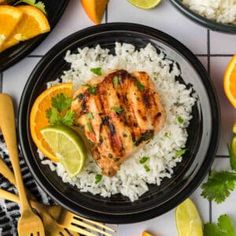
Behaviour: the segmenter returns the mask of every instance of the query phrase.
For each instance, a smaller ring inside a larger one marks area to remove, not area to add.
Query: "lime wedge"
[[[230,160],[231,168],[236,171],[236,137],[235,135],[232,139],[232,140],[229,146],[229,150]]]
[[[162,1],[160,0],[128,0],[131,4],[139,8],[144,9],[150,9],[155,7]]]
[[[175,214],[176,219],[176,223],[179,236],[203,236],[203,229],[202,222],[197,209],[193,202],[189,199],[187,199],[176,208],[176,216]]]
[[[86,157],[87,159],[86,150],[84,144],[82,140],[78,134],[72,129],[66,126],[53,126],[45,128],[44,128],[40,131],[43,137],[50,147],[55,155],[56,155],[64,167],[70,175],[70,176],[74,176],[78,174],[82,169],[84,165],[85,161]]]
[[[236,121],[233,127],[233,133],[236,134]]]

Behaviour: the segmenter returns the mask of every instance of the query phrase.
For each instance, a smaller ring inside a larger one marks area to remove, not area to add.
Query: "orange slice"
[[[227,97],[234,107],[236,108],[236,54],[231,60],[228,65],[224,76],[224,90]]]
[[[0,6],[0,52],[3,51],[3,47],[2,47],[4,43],[10,36],[14,31],[21,19],[23,15],[22,11],[16,8],[11,6],[3,5],[4,6]]]
[[[142,236],[153,236],[153,235],[149,233],[146,231],[145,230],[142,234]]]
[[[47,32],[50,31],[50,26],[46,16],[37,8],[33,6],[25,5],[21,6],[18,6],[17,9],[21,11],[23,14],[23,16],[20,22],[16,28],[13,35],[3,44],[3,50],[4,50],[14,45],[15,45],[21,41],[24,41],[32,38],[36,36]]]
[[[32,108],[30,115],[30,127],[31,135],[33,139],[34,142],[40,151],[47,157],[53,161],[57,162],[58,158],[54,156],[54,155],[51,149],[44,139],[41,133],[41,129],[46,127],[49,125],[48,120],[46,116],[46,112],[51,106],[51,99],[58,94],[62,93],[68,96],[72,97],[72,84],[70,83],[63,83],[58,85],[57,85],[50,88],[44,91],[35,101]]]
[[[95,24],[100,24],[102,20],[104,14],[108,1],[109,0],[81,0],[82,5],[88,16]]]

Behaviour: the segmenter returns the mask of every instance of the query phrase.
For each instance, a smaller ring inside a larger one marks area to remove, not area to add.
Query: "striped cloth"
[[[0,236],[12,236],[17,235],[17,221],[20,215],[19,206],[16,204],[6,200],[0,199]],[[35,197],[38,201],[43,203],[46,204],[53,204],[53,202],[42,190],[36,183],[32,177],[32,176],[21,154],[20,155],[20,164],[23,177],[24,181],[24,183],[27,188]],[[7,150],[2,136],[0,134],[0,155],[8,166],[12,169]],[[12,185],[0,174],[0,188],[13,193],[16,194],[17,192],[16,188]]]

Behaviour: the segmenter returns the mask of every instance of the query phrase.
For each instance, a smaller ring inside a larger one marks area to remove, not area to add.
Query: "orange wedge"
[[[25,5],[21,6],[15,7],[23,13],[23,16],[20,22],[11,37],[4,43],[2,47],[3,49],[1,50],[4,50],[14,45],[15,45],[21,41],[24,41],[32,38],[36,36],[47,32],[50,31],[50,26],[46,16],[37,8],[33,6]]]
[[[142,234],[142,236],[153,236],[153,235],[149,233],[146,231],[145,230]]]
[[[95,24],[100,24],[102,20],[104,14],[108,1],[109,0],[81,0],[82,5],[88,16]]]
[[[2,47],[5,41],[8,39],[15,29],[20,21],[23,15],[22,11],[14,7],[5,5],[1,5],[3,6],[0,6],[0,52],[3,51]]]
[[[33,105],[30,115],[30,127],[31,135],[33,139],[34,142],[40,151],[47,157],[53,161],[57,162],[58,158],[54,156],[52,151],[48,144],[44,140],[41,134],[41,129],[46,127],[49,125],[48,120],[46,116],[46,112],[51,106],[51,99],[58,94],[62,93],[68,96],[72,97],[72,84],[70,83],[63,83],[58,85],[57,85],[50,88],[44,91],[36,100]]]
[[[227,97],[233,106],[236,108],[236,54],[231,60],[228,65],[224,76],[224,90]]]

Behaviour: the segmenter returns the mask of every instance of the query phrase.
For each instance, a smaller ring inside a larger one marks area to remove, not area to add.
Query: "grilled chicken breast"
[[[131,74],[124,70],[118,70],[102,77],[97,77],[91,80],[75,92],[73,97],[72,108],[76,115],[76,124],[82,127],[86,136],[93,144],[92,155],[102,170],[103,174],[110,176],[114,176],[119,169],[121,164],[133,153],[144,144],[148,142],[164,125],[166,118],[164,107],[161,103],[160,98],[148,74],[144,72],[136,72]]]

